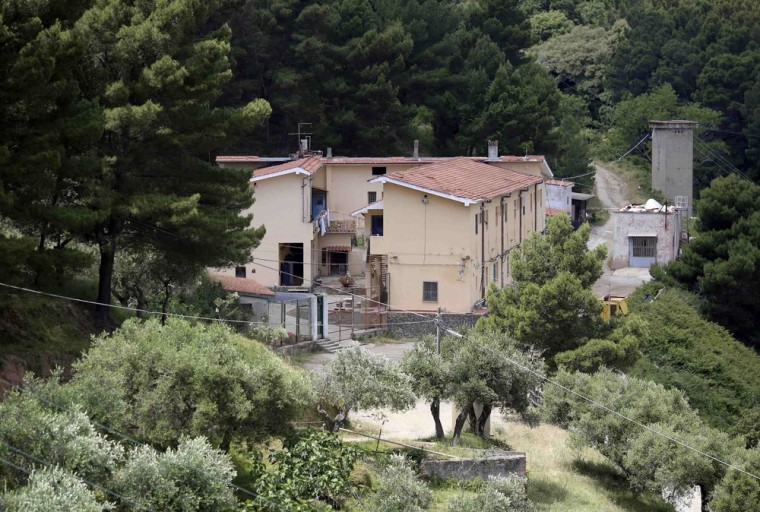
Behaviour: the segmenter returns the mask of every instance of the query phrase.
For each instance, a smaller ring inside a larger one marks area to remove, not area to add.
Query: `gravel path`
[[[602,297],[609,294],[613,295],[626,296],[633,292],[637,287],[651,279],[648,269],[634,268],[625,268],[612,271],[605,260],[603,266],[604,274],[593,286],[593,291],[597,296]],[[595,164],[596,171],[596,182],[595,193],[599,198],[604,208],[618,208],[630,203],[630,195],[624,182],[615,175],[612,171],[601,165]],[[612,254],[614,229],[613,222],[615,216],[611,214],[605,224],[601,226],[593,226],[588,244],[591,249],[603,244],[608,247],[608,256]]]

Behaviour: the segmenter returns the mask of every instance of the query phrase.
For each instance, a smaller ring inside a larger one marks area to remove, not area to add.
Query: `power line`
[[[99,484],[94,483],[85,479],[80,476],[75,474],[76,478],[77,478],[89,486],[102,491],[126,503],[128,503],[140,509],[144,508],[139,503],[131,498],[126,497]],[[40,458],[26,452],[4,441],[0,440],[0,444],[4,445],[10,450],[31,460],[48,467],[54,467],[54,465]],[[153,508],[148,508],[151,512],[156,512]],[[29,471],[23,470],[29,474]]]
[[[97,305],[155,315],[164,315],[186,319],[192,319],[220,323],[229,323],[259,325],[269,326],[276,325],[284,325],[279,322],[250,321],[246,320],[227,319],[170,313],[166,313],[155,311],[151,311],[111,304],[103,304],[93,301],[40,291],[8,284],[0,282],[0,287],[4,287],[39,295],[88,304]],[[344,327],[364,327],[364,324],[342,323],[340,324],[334,324]],[[429,323],[435,320],[431,320],[412,322],[403,322],[397,325],[410,324]],[[298,302],[308,300],[306,296],[304,299],[295,299],[288,301],[276,301],[279,302]],[[324,323],[318,321],[317,326],[324,327]],[[353,295],[346,292],[345,295]],[[328,323],[328,326],[334,325]],[[349,309],[345,311],[353,311]],[[287,318],[285,324],[287,326]],[[337,288],[330,288],[337,290]]]
[[[189,315],[167,312],[162,312],[147,310],[114,304],[107,304],[89,300],[76,298],[12,285],[0,282],[0,287],[3,287],[19,291],[71,301],[85,304],[124,310],[144,314],[164,316],[207,321],[229,323],[248,324],[271,325],[269,322],[261,322],[244,320],[226,319]]]
[[[461,460],[461,458],[453,455],[440,452],[438,452],[421,447],[416,446],[381,438],[380,435],[375,436],[357,431],[344,428],[339,428],[339,430],[352,433],[361,436],[391,444],[403,447],[415,449],[421,451],[425,453],[429,453],[450,458],[454,460]]]
[[[616,160],[615,162],[618,163],[624,158],[631,153],[641,144],[646,140],[651,137],[651,133],[647,133],[643,138],[630,149]]]
[[[696,140],[698,147],[700,143],[704,151],[711,155],[716,159],[723,162],[725,164],[735,172],[737,173],[742,177],[753,183],[755,182],[741,171],[737,167],[721,154],[709,147],[709,145],[698,137],[695,137],[695,142]]]
[[[619,417],[683,447],[693,451],[712,460],[760,481],[760,477],[707,453],[695,448],[683,441],[668,435],[612,409],[605,405],[583,395],[517,362],[508,357],[493,350],[489,347],[485,348],[497,357],[500,357],[512,365],[521,370],[529,373],[548,383],[553,385],[595,406]],[[422,317],[426,316],[419,313],[395,307],[387,303],[383,303],[379,301],[372,301],[385,306],[390,310],[396,310],[416,315]],[[458,338],[464,338],[464,335],[443,325],[446,332]]]
[[[681,446],[721,464],[731,469],[738,471],[759,481],[760,477],[698,449],[681,440],[668,435],[610,408],[603,404],[585,396],[557,382],[534,370],[521,364],[506,356],[491,349],[491,347],[483,347],[497,357],[501,358],[512,365],[521,370],[531,374],[546,382],[555,386],[570,394],[642,428]],[[450,329],[446,329],[446,332],[462,339],[463,335]]]

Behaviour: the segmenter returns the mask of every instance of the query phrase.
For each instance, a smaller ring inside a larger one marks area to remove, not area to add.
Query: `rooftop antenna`
[[[312,132],[303,132],[301,129],[312,125],[312,123],[302,122],[299,121],[297,129],[297,132],[288,133],[288,135],[297,135],[298,148],[297,155],[300,158],[304,157],[305,151],[309,149]],[[308,147],[304,148],[304,140],[307,146]],[[307,136],[306,139],[302,139],[302,136]]]

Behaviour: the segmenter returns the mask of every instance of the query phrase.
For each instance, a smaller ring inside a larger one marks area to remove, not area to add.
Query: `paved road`
[[[626,296],[642,284],[652,279],[648,269],[636,268],[625,268],[612,271],[605,260],[603,267],[605,274],[593,285],[593,291],[597,296],[602,297],[608,294]],[[630,203],[630,195],[626,189],[624,182],[617,177],[612,171],[595,163],[596,173],[596,194],[605,208],[618,208]],[[591,249],[603,244],[608,247],[608,256],[612,255],[613,241],[613,227],[614,215],[610,215],[608,221],[602,226],[593,226],[588,245]]]

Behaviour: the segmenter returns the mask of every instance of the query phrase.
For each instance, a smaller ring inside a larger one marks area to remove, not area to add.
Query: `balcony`
[[[326,233],[343,233],[352,234],[356,233],[357,227],[357,223],[356,219],[345,213],[336,211],[322,210],[313,221],[314,229],[315,233],[321,232]]]

